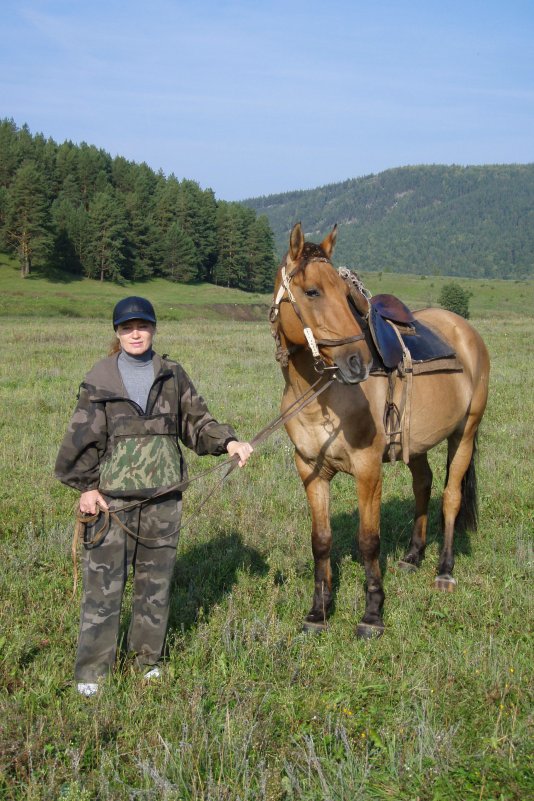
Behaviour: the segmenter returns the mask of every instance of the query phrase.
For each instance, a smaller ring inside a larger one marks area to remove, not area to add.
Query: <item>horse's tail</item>
[[[478,440],[478,432],[476,432],[473,442],[473,448],[470,462],[462,480],[461,487],[461,505],[457,516],[455,525],[458,530],[464,532],[467,530],[476,531],[478,527],[478,499],[476,469],[477,450]],[[448,482],[450,462],[448,458],[445,485],[446,486]]]

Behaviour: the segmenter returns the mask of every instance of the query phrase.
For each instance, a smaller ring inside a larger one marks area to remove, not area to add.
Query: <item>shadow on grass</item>
[[[388,566],[395,560],[402,557],[408,549],[412,531],[414,507],[413,501],[405,499],[393,499],[382,504],[381,515],[380,565],[383,576]],[[333,601],[332,612],[335,612],[335,599],[340,580],[341,564],[348,554],[353,560],[363,564],[358,548],[357,535],[359,523],[357,509],[353,514],[345,513],[332,516],[331,520],[333,539],[331,558],[332,565]],[[427,546],[437,543],[440,552],[443,542],[441,523],[441,498],[431,498],[429,506],[429,516]],[[471,545],[469,532],[456,530],[454,541],[454,554],[471,555]]]
[[[222,533],[210,540],[194,546],[178,556],[174,571],[168,629],[168,636],[175,632],[187,632],[198,624],[199,619],[208,618],[212,609],[223,601],[231,592],[241,572],[264,577],[270,568],[259,551],[245,544],[242,537],[237,531]],[[413,501],[393,499],[382,504],[380,565],[383,574],[394,559],[403,555],[408,548],[413,522]],[[334,514],[331,519],[333,539],[331,556],[333,585],[333,601],[331,613],[335,612],[337,590],[339,586],[342,563],[348,555],[355,561],[362,563],[357,545],[358,513]],[[428,546],[438,541],[438,549],[442,546],[441,523],[441,499],[431,499],[429,509],[429,525]],[[456,532],[454,552],[470,555],[471,551],[469,533]],[[121,628],[123,638],[128,628],[131,615],[128,611]],[[310,547],[310,569],[312,569],[312,556]],[[313,589],[310,584],[310,598]]]
[[[30,284],[33,281],[41,281],[44,279],[50,283],[67,284],[77,282],[81,282],[84,278],[84,274],[72,272],[63,271],[53,267],[38,267],[23,279]]]
[[[169,620],[169,633],[176,631],[189,631],[198,621],[199,617],[208,617],[212,608],[219,603],[231,592],[240,572],[263,576],[268,572],[268,565],[258,551],[245,544],[240,533],[232,531],[228,533],[223,533],[213,539],[190,548],[179,556],[175,567],[173,585],[171,592],[171,606]]]

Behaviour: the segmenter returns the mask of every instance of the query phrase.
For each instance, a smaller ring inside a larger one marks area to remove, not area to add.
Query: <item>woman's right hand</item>
[[[98,507],[104,510],[108,510],[108,505],[98,490],[95,489],[84,492],[80,495],[79,505],[80,513],[94,515],[98,513]]]

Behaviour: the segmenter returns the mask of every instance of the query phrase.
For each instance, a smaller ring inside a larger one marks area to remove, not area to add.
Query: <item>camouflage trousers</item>
[[[134,509],[118,513],[121,522],[139,537],[134,538],[126,533],[111,519],[109,531],[98,545],[91,546],[90,542],[103,523],[100,519],[86,529],[84,546],[82,550],[83,589],[78,647],[75,668],[75,677],[77,681],[92,682],[107,675],[113,667],[116,658],[123,593],[129,570],[133,569],[133,607],[126,645],[127,650],[135,654],[136,665],[141,668],[155,664],[160,658],[165,640],[169,611],[171,582],[175,563],[182,506],[181,493],[154,501],[150,501]],[[118,510],[125,502],[106,498],[112,510]]]

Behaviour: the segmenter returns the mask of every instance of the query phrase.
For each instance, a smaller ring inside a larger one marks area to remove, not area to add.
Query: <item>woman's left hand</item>
[[[234,441],[229,442],[227,446],[227,451],[231,457],[236,455],[240,458],[238,462],[239,467],[243,467],[253,451],[253,449],[249,442]]]

